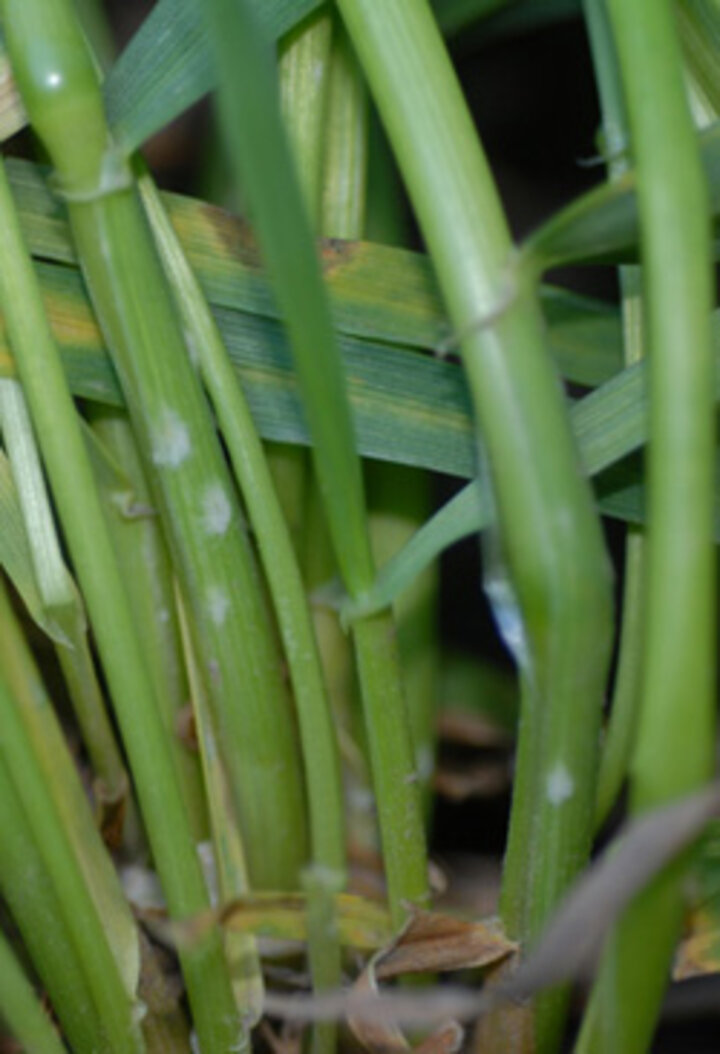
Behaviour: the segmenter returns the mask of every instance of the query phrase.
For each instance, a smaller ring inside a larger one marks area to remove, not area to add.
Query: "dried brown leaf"
[[[441,712],[438,718],[437,729],[440,739],[461,745],[472,747],[487,748],[510,747],[514,738],[508,728],[504,727],[487,716],[459,709],[446,709]]]
[[[129,784],[127,778],[123,773],[121,788],[109,788],[102,780],[95,780],[93,784],[93,793],[96,805],[96,819],[104,843],[112,851],[117,851],[122,847],[129,794]]]
[[[411,1049],[409,1044],[399,1027],[393,1023],[367,1016],[356,1018],[351,1015],[349,1019],[350,1028],[360,1043],[369,1051],[385,1054],[404,1054]],[[378,992],[376,975],[373,967],[384,953],[379,953],[370,962],[353,987],[353,993],[361,997],[364,995],[377,996]]]
[[[463,1043],[465,1034],[464,1029],[456,1022],[451,1022],[443,1026],[415,1048],[415,1054],[456,1054],[460,1049]]]
[[[586,976],[601,948],[605,935],[631,900],[658,872],[695,840],[712,818],[720,814],[720,781],[698,793],[635,820],[592,867],[568,895],[534,951],[515,973],[498,983],[486,985],[481,992],[449,986],[418,992],[403,991],[379,993],[364,991],[325,993],[310,998],[266,995],[266,1010],[299,1021],[328,1020],[347,1016],[358,1022],[394,1027],[400,1023],[414,1028],[432,1027],[451,1018],[463,1021],[476,1019],[507,1001],[523,1000],[547,988]],[[380,968],[383,953],[374,958],[375,967]]]
[[[473,922],[434,912],[417,912],[412,917],[393,946],[375,960],[375,969],[378,979],[388,979],[402,974],[446,972],[491,965],[500,961],[517,950],[517,945],[504,935],[499,920],[495,919]]]
[[[505,761],[485,760],[474,765],[462,767],[442,765],[435,774],[433,784],[436,791],[442,796],[452,801],[461,802],[473,798],[493,797],[506,791],[511,781],[508,765]]]
[[[720,918],[716,911],[699,910],[693,914],[689,932],[682,941],[676,956],[673,972],[673,980],[680,981],[701,976],[720,973]]]
[[[354,987],[353,994],[357,996],[378,994],[378,982],[402,975],[443,972],[490,965],[501,961],[516,950],[518,946],[505,937],[497,920],[472,922],[437,913],[416,912],[396,940],[386,949],[372,958]],[[394,1023],[385,1021],[379,1016],[373,1019],[364,1014],[362,1018],[350,1017],[350,1026],[358,1039],[369,1051],[396,1054],[412,1049],[404,1035]],[[441,1054],[458,1049],[462,1039],[462,1030],[456,1022],[446,1022],[417,1048],[416,1054]]]

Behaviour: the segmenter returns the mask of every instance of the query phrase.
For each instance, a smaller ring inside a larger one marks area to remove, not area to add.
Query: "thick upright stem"
[[[461,347],[494,486],[503,554],[510,580],[501,583],[508,604],[500,616],[523,670],[526,686],[520,748],[524,771],[514,802],[503,901],[504,921],[513,935],[531,940],[588,854],[595,789],[596,749],[611,633],[610,578],[599,525],[588,486],[580,472],[561,390],[549,360],[537,298],[515,266],[513,248],[492,179],[450,62],[428,6],[423,0],[389,0],[381,7],[366,0],[339,0],[339,6],[374,94],[427,242]],[[550,1015],[536,1024],[540,1047],[551,1042],[560,1017],[546,1000]]]
[[[610,0],[608,7],[616,43],[637,172],[650,363],[649,525],[646,598],[647,616],[641,708],[631,769],[630,806],[638,813],[699,787],[712,773],[714,734],[715,567],[712,534],[714,454],[714,367],[710,328],[712,298],[709,210],[707,188],[686,97],[672,4],[667,0],[640,0],[633,4]],[[634,901],[610,938],[579,1046],[583,1052],[637,1052],[650,1044],[682,915],[682,867],[674,864]]]

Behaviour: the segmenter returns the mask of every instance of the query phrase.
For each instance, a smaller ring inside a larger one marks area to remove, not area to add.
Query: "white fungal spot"
[[[191,452],[192,446],[187,426],[177,412],[168,407],[164,407],[158,416],[158,420],[152,431],[152,459],[154,464],[161,467],[178,468],[187,458]]]
[[[567,768],[562,762],[557,762],[548,774],[546,784],[546,797],[551,804],[558,806],[572,797],[574,792],[575,786],[573,778]]]
[[[122,867],[120,871],[120,879],[126,898],[139,908],[155,910],[164,910],[166,906],[164,895],[158,876],[152,871],[142,866],[133,864]]]
[[[199,366],[200,357],[194,333],[191,329],[185,327],[183,330],[183,336],[191,364],[195,367]]]
[[[374,812],[375,806],[375,798],[373,792],[365,788],[357,786],[351,786],[347,792],[347,797],[351,808],[360,813],[370,813]]]
[[[203,874],[211,905],[215,908],[219,902],[219,884],[216,860],[213,845],[211,841],[201,841],[196,844],[196,850]]]
[[[214,624],[219,626],[223,624],[226,618],[230,605],[230,599],[225,591],[219,587],[211,587],[208,592],[207,603],[207,608],[210,618]]]
[[[148,1011],[147,1005],[141,999],[137,999],[134,1003],[131,1011],[133,1023],[136,1024],[140,1024],[147,1015]]]
[[[227,530],[230,524],[232,516],[232,507],[227,494],[222,484],[216,482],[209,485],[202,496],[202,517],[205,533],[209,535],[223,535]]]
[[[427,781],[433,774],[435,766],[435,759],[434,752],[428,745],[423,745],[417,751],[417,769],[419,777],[422,781]]]
[[[165,624],[169,623],[170,619],[170,612],[168,608],[164,607],[158,611],[158,619],[161,624]]]

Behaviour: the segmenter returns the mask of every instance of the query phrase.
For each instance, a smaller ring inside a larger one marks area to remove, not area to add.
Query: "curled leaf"
[[[473,922],[437,913],[418,912],[413,915],[396,940],[387,948],[372,958],[354,987],[354,994],[378,994],[378,982],[402,975],[443,972],[497,964],[517,950],[517,945],[506,938],[497,920]],[[370,1051],[404,1052],[412,1049],[395,1022],[363,1016],[349,1018],[352,1030],[361,1043]],[[455,1021],[445,1022],[416,1048],[416,1054],[421,1051],[425,1054],[448,1052],[458,1049],[465,1034]]]

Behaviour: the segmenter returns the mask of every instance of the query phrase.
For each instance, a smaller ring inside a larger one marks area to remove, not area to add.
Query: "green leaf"
[[[433,4],[440,27],[447,35],[453,35],[482,19],[482,23],[478,27],[479,38],[484,41],[517,33],[529,32],[539,27],[580,14],[580,0],[532,0],[433,0]]]
[[[104,90],[109,120],[114,134],[125,149],[131,152],[216,86],[217,74],[207,41],[202,6],[197,0],[160,0],[131,41],[109,74]],[[271,39],[276,39],[321,4],[324,0],[256,0],[254,6],[265,30]]]
[[[69,917],[84,920],[73,925],[87,926],[89,933],[104,934],[103,947],[96,947],[97,959],[90,955],[85,962],[89,973],[101,963],[107,962],[106,953],[111,952],[128,1004],[136,998],[140,967],[138,932],[130,910],[122,892],[114,866],[94,823],[86,795],[71,757],[62,731],[4,591],[0,588],[0,656],[7,692],[3,691],[4,762],[18,794],[32,798],[34,811],[26,816],[39,844],[47,837],[49,827],[54,827],[54,858],[45,860],[48,871],[63,869],[72,877],[58,894]],[[116,982],[111,973],[107,984]]]
[[[355,417],[359,448],[361,455],[431,469],[466,478],[473,474],[475,461],[467,394],[459,366],[398,346],[394,347],[345,337],[341,342]],[[290,357],[281,327],[271,319],[217,308],[215,313],[232,359],[242,378],[261,435],[293,443],[309,443],[309,435],[303,417]],[[122,398],[98,331],[90,314],[79,274],[70,268],[37,263],[45,300],[73,390],[77,395],[120,406]],[[644,404],[638,402],[643,389],[644,366],[622,371],[582,401],[583,429],[591,438],[594,472],[641,445],[644,435]],[[14,367],[7,347],[0,334],[0,375],[11,375]]]
[[[572,413],[573,425],[585,469],[595,480],[595,491],[600,510],[606,515],[640,524],[645,521],[645,492],[642,463],[637,451],[647,438],[647,371],[645,363],[637,363],[574,405]],[[353,601],[346,599],[338,606],[345,622],[385,608],[444,550],[461,539],[477,533],[490,525],[492,510],[488,496],[474,480],[438,511],[378,573],[372,591]],[[715,537],[720,544],[720,448],[716,456],[716,492]],[[714,315],[717,359],[720,363],[720,312]],[[337,604],[337,593],[325,594],[325,602]],[[720,398],[720,377],[715,392]]]
[[[196,0],[159,0],[110,72],[104,90],[110,124],[118,140],[129,153],[217,86],[217,76],[204,31],[202,5]],[[322,4],[323,0],[254,0],[252,6],[270,39],[276,40]],[[548,19],[565,17],[577,9],[577,0],[554,0],[539,11],[535,0],[526,0],[493,20],[492,31],[498,33],[521,30]],[[438,0],[436,7],[441,26],[448,33],[456,32],[472,21],[504,6],[508,0]]]
[[[20,1042],[22,1049],[34,1051],[38,1054],[63,1054],[66,1048],[55,1029],[39,998],[16,957],[12,946],[0,930],[0,1014],[9,1027],[11,1032]]]
[[[679,33],[688,67],[702,91],[711,104],[716,113],[720,112],[720,76],[718,66],[718,55],[720,48],[720,11],[714,0],[681,0],[676,6],[676,14]]]
[[[72,635],[70,625],[85,626],[85,619],[77,590],[62,557],[60,544],[27,406],[19,382],[4,379],[0,384],[0,425],[12,468],[19,500],[23,513],[36,579],[44,605],[48,613],[64,630],[69,639]]]
[[[324,277],[332,303],[334,324],[340,334],[434,352],[453,346],[454,340],[441,301],[430,260],[421,254],[364,242],[345,242],[333,239],[320,242]],[[190,263],[211,305],[278,319],[279,312],[251,232],[246,222],[198,200],[166,193],[162,196]],[[544,287],[542,298],[556,360],[566,379],[588,386],[608,379],[622,367],[622,334],[618,311],[606,304],[552,287]],[[48,189],[43,169],[24,162],[11,159],[8,168],[26,239],[34,256],[64,263],[76,263],[64,209]],[[70,343],[84,348],[97,341],[97,330],[89,312],[63,308],[62,325]],[[102,385],[106,393],[112,377]]]
[[[522,252],[525,267],[538,275],[549,268],[572,262],[594,263],[603,262],[624,262],[636,257],[639,233],[636,194],[636,175],[633,169],[622,176],[585,194],[557,213],[525,242]],[[710,204],[713,216],[717,219],[720,209],[720,121],[699,133],[699,145],[710,192]]]
[[[0,517],[3,527],[0,537],[0,563],[17,591],[34,623],[54,641],[59,644],[66,643],[68,639],[60,627],[52,621],[45,609],[35,575],[35,571],[21,507],[9,462],[5,454],[0,451]]]
[[[365,513],[362,479],[344,376],[311,229],[282,121],[274,63],[263,27],[248,4],[216,0],[207,5],[209,25],[220,72],[219,112],[229,154],[251,209],[258,237],[288,335],[312,443],[313,459],[339,567],[350,592],[357,593],[369,583],[373,572]]]

